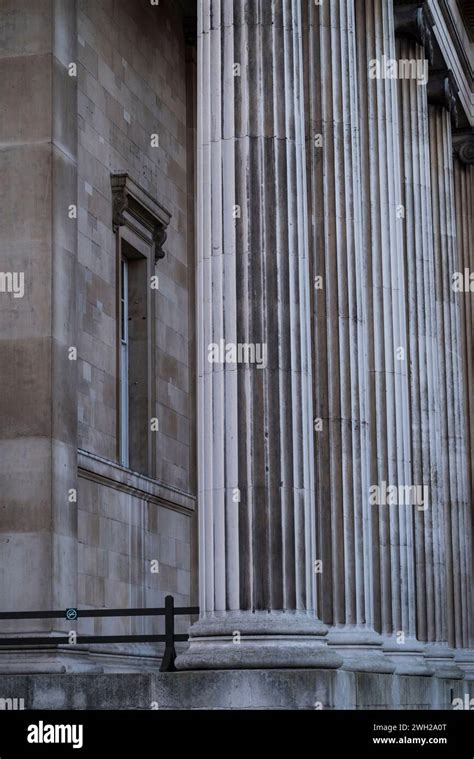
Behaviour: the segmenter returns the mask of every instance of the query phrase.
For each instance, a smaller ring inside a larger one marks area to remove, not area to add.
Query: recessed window
[[[124,240],[122,242],[120,276],[120,413],[120,463],[124,466],[145,474],[148,474],[150,384],[148,366],[149,327],[147,277],[148,260]]]
[[[128,342],[128,262],[126,258],[122,256],[121,261],[120,286],[121,287],[120,308],[120,423],[120,462],[124,467],[129,467],[129,369]]]
[[[157,289],[151,290],[158,262],[165,257],[165,246],[171,214],[126,173],[111,174],[112,204],[112,226],[115,237],[117,260],[117,367],[118,389],[117,420],[117,459],[122,466],[151,477],[156,477],[156,389],[153,384],[156,340],[154,329]]]

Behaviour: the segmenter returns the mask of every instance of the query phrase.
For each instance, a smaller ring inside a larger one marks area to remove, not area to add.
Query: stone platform
[[[24,707],[28,710],[50,709],[131,710],[166,709],[201,710],[212,709],[276,710],[353,709],[369,710],[400,709],[452,709],[453,698],[474,697],[474,681],[452,680],[439,678],[351,672],[340,670],[304,670],[270,670],[194,671],[170,673],[139,673],[103,674],[97,673],[14,675],[0,675],[0,699],[24,699]]]

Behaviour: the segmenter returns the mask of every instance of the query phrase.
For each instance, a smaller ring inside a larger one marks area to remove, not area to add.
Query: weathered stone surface
[[[279,671],[268,670],[185,672],[165,674],[114,674],[86,673],[51,675],[4,675],[0,677],[0,691],[2,698],[24,698],[26,710],[48,709],[118,709],[145,710],[149,709],[218,710],[278,710],[379,709],[451,709],[453,698],[473,697],[474,685],[452,681],[394,675],[360,674],[340,670],[304,669]]]
[[[429,114],[431,195],[433,210],[433,240],[435,260],[435,278],[437,334],[439,343],[439,404],[442,409],[440,429],[443,473],[442,477],[444,516],[442,536],[446,577],[446,615],[447,641],[452,647],[468,648],[472,643],[472,497],[470,493],[467,420],[465,401],[465,384],[471,377],[463,371],[463,325],[460,299],[464,296],[453,288],[453,275],[459,268],[459,256],[454,199],[454,170],[451,117],[448,109],[437,105],[429,105]]]
[[[309,0],[200,0],[197,51],[189,27],[183,32],[183,3],[116,0],[3,0],[0,4],[0,282],[11,270],[25,273],[25,297],[0,291],[0,547],[0,601],[1,609],[156,606],[171,592],[179,606],[197,598],[196,467],[199,473],[201,619],[191,627],[191,647],[179,646],[178,674],[157,674],[163,647],[143,644],[0,652],[1,688],[27,689],[29,708],[246,708],[451,708],[450,699],[470,692],[474,675],[472,591],[473,294],[451,287],[457,270],[469,285],[473,263],[472,113],[460,111],[471,90],[459,52],[464,40],[434,1],[342,0],[317,5]],[[147,261],[134,283],[131,312],[141,349],[131,374],[140,411],[133,423],[131,469],[119,465],[118,276],[120,245],[130,246]],[[122,225],[112,198],[111,173],[131,177],[143,201],[165,207],[168,238],[153,249],[153,234],[144,223]],[[123,617],[79,620],[80,633],[149,633],[162,631],[162,620]],[[369,503],[369,486],[429,487],[428,507]],[[435,66],[427,82],[368,73],[381,58]],[[208,362],[210,343],[238,348],[265,349],[265,361]],[[70,630],[62,620],[2,623],[3,632]],[[157,249],[159,290],[147,292]],[[158,417],[160,429],[150,438],[147,418]],[[175,630],[187,631],[190,620],[180,616]]]
[[[76,223],[68,217],[68,207],[77,203],[76,79],[68,75],[67,64],[75,58],[76,3],[39,2],[34,8],[7,0],[0,8],[0,62],[3,93],[7,106],[0,125],[0,162],[2,169],[1,271],[24,271],[24,294],[8,305],[0,333],[3,372],[0,417],[2,464],[0,483],[0,507],[6,518],[0,524],[2,561],[0,596],[3,610],[51,609],[77,605],[77,511],[75,503],[68,503],[68,490],[77,487],[77,404],[74,362],[69,360],[68,348],[77,344],[75,313],[75,269],[77,242]],[[36,622],[36,630],[64,630],[65,620]],[[35,629],[35,624],[9,623],[9,631]],[[13,294],[1,292],[2,309]],[[68,59],[64,60],[64,43],[68,48]],[[12,108],[14,98],[19,109]]]

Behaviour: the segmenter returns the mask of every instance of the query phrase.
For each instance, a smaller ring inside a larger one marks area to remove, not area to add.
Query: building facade
[[[169,593],[180,607],[199,603],[200,619],[180,621],[191,640],[179,653],[176,674],[157,675],[161,649],[151,644],[56,646],[46,650],[0,648],[1,688],[28,687],[36,705],[48,706],[48,692],[59,689],[68,705],[80,682],[86,704],[104,708],[99,696],[104,678],[136,677],[136,691],[122,698],[141,709],[155,688],[164,707],[230,707],[363,708],[431,705],[446,707],[473,690],[474,666],[472,506],[474,414],[473,400],[474,206],[474,26],[469,3],[452,0],[159,0],[0,0],[1,203],[0,343],[3,390],[0,401],[0,595],[2,610],[97,609],[161,606]],[[78,619],[78,634],[148,634],[161,629],[153,617]],[[69,620],[2,621],[2,635],[70,633]]]

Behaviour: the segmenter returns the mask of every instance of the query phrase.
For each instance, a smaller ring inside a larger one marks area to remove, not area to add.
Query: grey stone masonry
[[[6,0],[0,4],[0,100],[2,104],[0,152],[1,195],[0,242],[1,270],[22,276],[24,293],[0,292],[0,364],[2,371],[0,402],[0,602],[3,610],[73,608],[77,603],[77,498],[70,497],[77,489],[77,336],[75,319],[77,228],[77,78],[70,66],[76,59],[76,2],[61,3],[54,0],[39,0],[35,3]],[[67,629],[65,619],[28,623],[27,630],[55,631]],[[26,629],[14,621],[2,628],[5,632]]]
[[[473,576],[474,402],[474,111],[471,43],[457,3],[438,0],[110,0],[0,0],[0,610],[103,609],[162,606],[168,593],[178,606],[200,605],[198,621],[180,615],[175,629],[190,636],[179,648],[174,675],[157,674],[162,648],[142,641],[13,651],[0,648],[1,697],[24,695],[28,708],[211,708],[451,708],[454,698],[470,697],[474,676]],[[79,634],[155,634],[163,631],[162,617],[78,617]],[[71,624],[65,620],[2,623],[0,635],[69,632]]]

